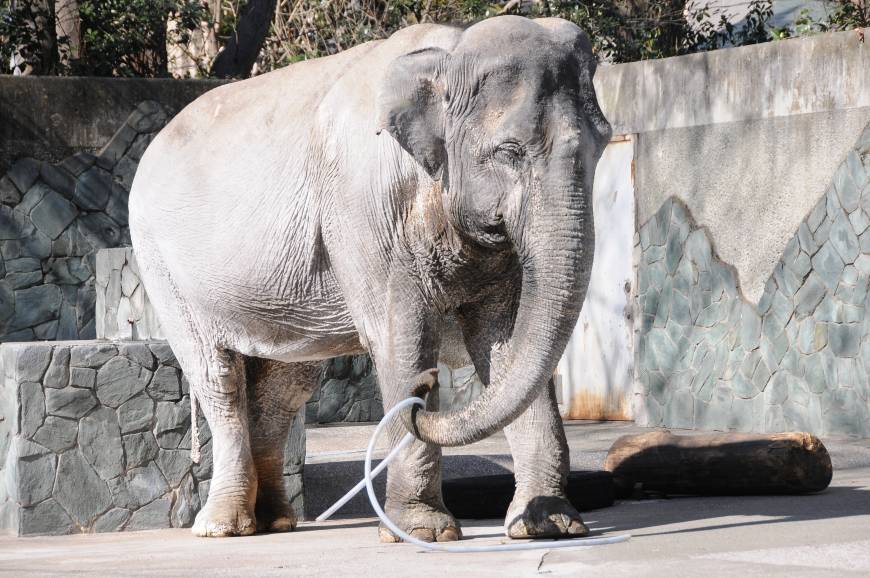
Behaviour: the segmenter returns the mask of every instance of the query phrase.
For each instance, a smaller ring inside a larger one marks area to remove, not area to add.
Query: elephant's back
[[[284,68],[249,79],[220,86],[204,94],[186,107],[158,134],[141,159],[130,197],[130,219],[144,227],[163,223],[174,228],[173,217],[177,216],[180,222],[191,223],[190,217],[208,210],[224,211],[245,202],[260,206],[263,200],[253,190],[275,193],[289,181],[308,177],[304,164],[318,141],[352,131],[354,119],[364,118],[371,122],[375,118],[380,77],[396,56],[423,46],[452,44],[461,32],[451,26],[424,24],[400,30],[388,39],[368,42],[334,55],[296,63]]]
[[[367,43],[328,57],[303,62],[247,80],[224,85],[206,93],[180,112],[154,140],[141,160],[130,195],[130,225],[134,248],[147,237],[149,246],[156,247],[178,284],[193,287],[206,281],[229,288],[244,285],[269,293],[279,281],[274,272],[318,270],[324,255],[320,215],[336,179],[346,178],[338,173],[372,166],[368,162],[338,169],[330,159],[337,142],[354,142],[361,151],[370,151],[376,135],[368,126],[351,126],[356,118],[375,119],[377,81],[394,57],[454,33],[452,28],[426,24],[403,30],[386,40]],[[326,139],[333,150],[325,153],[321,146]],[[141,254],[140,260],[152,258]]]
[[[312,122],[312,114],[332,87],[350,67],[379,43],[371,42],[333,56],[296,63],[285,68],[249,79],[227,84],[208,91],[179,112],[157,136],[142,157],[131,193],[131,210],[157,208],[177,201],[184,206],[195,198],[214,201],[214,197],[244,178],[267,178],[288,159],[305,147]],[[184,199],[173,199],[173,195],[182,195]]]

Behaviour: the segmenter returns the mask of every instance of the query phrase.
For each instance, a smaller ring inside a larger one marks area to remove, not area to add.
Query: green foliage
[[[56,46],[48,48],[66,56],[58,72],[62,74],[97,76],[131,76],[146,77],[167,76],[167,42],[186,42],[191,30],[197,29],[201,21],[210,18],[207,6],[196,0],[80,0],[78,4],[81,33],[77,56],[71,55],[70,39],[65,37],[57,38]],[[19,68],[37,61],[45,47],[40,41],[39,29],[41,21],[55,18],[46,11],[41,2],[29,1],[12,2],[7,0],[0,5],[0,56],[4,73],[13,56],[19,64]],[[178,23],[171,31],[166,30],[170,18]]]
[[[31,66],[35,66],[41,61],[44,37],[43,30],[48,22],[53,22],[53,15],[44,4],[35,2],[14,2],[10,0],[2,0],[0,4],[0,71],[5,72],[7,67],[11,68],[14,59],[15,65],[23,69]]]
[[[738,23],[732,23],[723,9],[712,8],[706,0],[278,0],[272,26],[257,62],[255,73],[268,71],[296,61],[335,53],[364,42],[386,37],[402,27],[423,22],[470,23],[502,13],[563,17],[576,23],[587,32],[600,59],[615,63],[679,55],[731,46],[739,46],[804,35],[870,26],[867,0],[827,0],[825,16],[815,18],[805,9],[792,25],[778,29],[771,27],[772,0],[750,0],[746,17]],[[244,0],[80,0],[79,4],[81,40],[72,44],[68,38],[53,38],[53,13],[42,0],[0,0],[0,72],[10,72],[13,58],[20,69],[28,67],[35,72],[103,76],[167,76],[167,44],[183,51],[193,35],[213,34],[219,47],[234,34]],[[187,53],[199,74],[207,73],[214,52],[200,50]],[[45,50],[56,51],[52,58],[45,59]]]
[[[208,16],[208,9],[200,3],[188,0],[81,0],[79,4],[82,34],[80,58],[71,61],[71,73],[78,75],[105,76],[131,76],[148,77],[168,75],[166,46],[168,38],[167,22],[171,17],[179,22],[174,33],[177,41],[185,41],[190,31],[198,27],[200,21]]]
[[[623,62],[672,56],[695,51],[698,44],[696,37],[698,33],[686,16],[686,2],[678,0],[661,0],[640,5],[599,0],[589,0],[578,2],[555,0],[547,2],[535,3],[530,6],[530,14],[536,16],[556,16],[570,20],[586,31],[593,43],[593,47],[600,57],[612,62]]]
[[[706,50],[768,41],[774,38],[774,32],[767,26],[772,14],[772,0],[751,0],[747,17],[738,25],[733,25],[722,11],[687,0],[579,0],[536,0],[488,2],[481,0],[401,0],[390,2],[375,0],[284,0],[279,2],[272,28],[258,62],[259,71],[271,70],[299,60],[331,54],[368,40],[386,37],[399,28],[421,22],[443,22],[468,23],[503,13],[517,14],[534,17],[555,16],[573,21],[587,32],[599,57],[610,62],[623,62],[680,55]]]
[[[477,20],[498,13],[500,7],[480,0],[396,0],[392,1],[374,0],[279,0],[270,32],[258,61],[259,71],[271,70],[296,61],[332,54],[361,43],[386,37],[402,27],[423,22],[452,22],[459,23]]]
[[[809,10],[805,9],[801,11],[792,28],[785,30],[785,36],[803,36],[832,31],[842,31],[870,27],[870,7],[866,0],[832,0],[825,3],[826,14],[824,18],[815,19]]]

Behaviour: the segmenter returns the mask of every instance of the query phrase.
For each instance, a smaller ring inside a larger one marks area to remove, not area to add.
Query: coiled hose
[[[316,519],[316,521],[325,521],[365,486],[371,504],[378,517],[394,534],[402,540],[428,550],[454,553],[471,552],[493,552],[586,547],[624,542],[630,539],[630,534],[602,537],[582,538],[555,540],[537,540],[530,542],[475,546],[449,543],[425,542],[406,533],[390,520],[378,502],[374,489],[372,480],[379,474],[400,451],[413,441],[414,436],[408,432],[402,439],[382,461],[376,468],[372,470],[372,459],[380,434],[384,428],[396,414],[405,408],[414,405],[426,406],[422,398],[412,397],[402,401],[389,410],[378,424],[371,438],[366,451],[364,477],[358,484]]]

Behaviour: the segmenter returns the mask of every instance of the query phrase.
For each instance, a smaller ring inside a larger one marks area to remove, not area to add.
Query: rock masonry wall
[[[157,102],[147,101],[139,104],[109,142],[95,155],[82,151],[57,164],[27,158],[19,160],[0,179],[0,341],[93,339],[96,333],[94,323],[95,290],[94,286],[95,254],[98,249],[129,244],[127,203],[130,188],[139,160],[156,133],[169,119],[167,112]]]
[[[870,207],[870,125],[836,172],[831,186],[800,225],[770,277],[757,307],[742,298],[734,270],[718,258],[704,229],[696,227],[686,207],[675,198],[665,203],[654,217],[642,226],[637,237],[638,289],[637,389],[634,412],[639,425],[768,432],[799,430],[823,435],[838,434],[870,436]]]
[[[72,342],[4,344],[0,349],[0,397],[4,419],[0,424],[0,456],[6,456],[0,481],[0,526],[20,535],[101,532],[189,526],[207,496],[212,470],[210,430],[201,415],[199,424],[203,458],[196,465],[189,458],[191,428],[188,386],[168,345],[160,341],[117,343],[87,341]],[[295,421],[285,451],[285,483],[297,511],[302,514],[302,469],[305,451],[303,419]]]
[[[131,340],[164,339],[158,318],[149,300],[139,274],[138,267],[131,247],[100,250],[96,256],[95,286],[96,290],[96,334],[98,339],[123,340]]]

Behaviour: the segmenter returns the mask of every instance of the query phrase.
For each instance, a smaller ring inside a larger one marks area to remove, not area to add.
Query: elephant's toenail
[[[461,537],[461,534],[458,528],[452,527],[446,527],[439,535],[437,539],[438,542],[458,541]]]
[[[428,528],[417,528],[410,532],[411,536],[425,542],[435,542],[435,530]]]
[[[380,542],[385,543],[397,543],[401,541],[398,537],[392,534],[388,529],[384,528],[379,528],[379,538]]]

